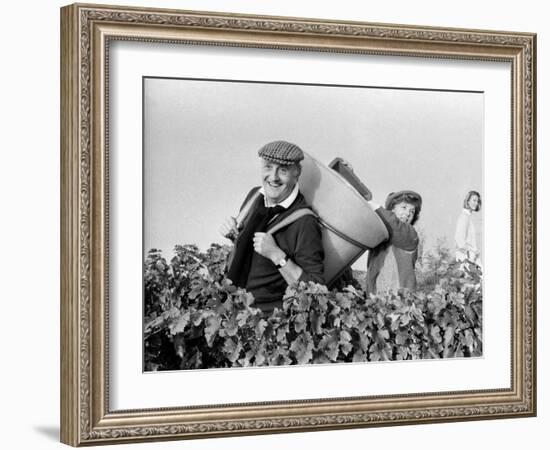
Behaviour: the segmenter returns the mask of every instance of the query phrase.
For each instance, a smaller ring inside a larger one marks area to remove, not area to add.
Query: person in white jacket
[[[458,219],[455,233],[456,255],[456,260],[462,262],[467,260],[481,267],[480,251],[477,246],[475,227],[471,216],[473,212],[478,212],[481,207],[481,197],[478,191],[469,191],[465,198],[462,211]]]

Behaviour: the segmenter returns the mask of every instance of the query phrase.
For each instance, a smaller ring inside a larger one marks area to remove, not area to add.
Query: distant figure
[[[476,232],[472,218],[472,213],[480,210],[481,206],[481,197],[478,191],[469,191],[465,198],[463,205],[463,209],[458,219],[455,233],[456,255],[456,260],[462,262],[467,260],[481,267],[480,251],[477,246],[476,237]]]
[[[384,208],[370,201],[371,206],[379,216],[388,229],[389,238],[370,251],[367,266],[367,289],[369,293],[385,292],[389,290],[396,290],[400,288],[416,289],[415,263],[416,263],[419,241],[418,234],[413,226],[419,218],[422,202],[421,196],[417,192],[407,190],[389,194]]]
[[[254,305],[267,314],[273,312],[274,308],[282,306],[282,299],[288,285],[294,285],[301,281],[311,281],[324,284],[324,254],[320,225],[310,209],[299,189],[298,180],[301,173],[301,162],[304,157],[302,150],[296,145],[285,141],[276,141],[264,145],[258,152],[261,162],[261,172],[262,186],[251,190],[244,201],[239,216],[244,216],[240,220],[230,217],[222,224],[220,231],[225,237],[234,240],[235,244],[227,275],[234,285],[245,289],[253,294],[255,301]]]

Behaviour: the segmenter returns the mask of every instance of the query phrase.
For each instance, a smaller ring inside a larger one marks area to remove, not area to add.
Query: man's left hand
[[[255,232],[253,240],[254,246],[254,250],[261,255],[269,259],[273,262],[278,261],[285,257],[285,253],[279,248],[271,234],[265,233]]]

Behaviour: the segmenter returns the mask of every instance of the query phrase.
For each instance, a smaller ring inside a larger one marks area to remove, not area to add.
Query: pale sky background
[[[338,156],[351,163],[356,173],[372,192],[375,201],[383,204],[389,192],[405,189],[415,190],[423,196],[423,206],[417,226],[427,237],[427,249],[438,238],[445,238],[452,246],[455,226],[467,190],[478,190],[483,197],[483,94],[478,92],[454,92],[382,88],[303,85],[145,78],[144,86],[144,253],[153,248],[161,249],[167,259],[173,257],[173,245],[195,243],[203,250],[213,242],[225,242],[217,230],[225,217],[236,215],[244,197],[252,187],[261,184],[257,150],[267,142],[280,139],[294,142],[325,165]],[[473,215],[478,232],[478,246],[482,243],[482,211]],[[353,266],[365,270],[363,258]]]

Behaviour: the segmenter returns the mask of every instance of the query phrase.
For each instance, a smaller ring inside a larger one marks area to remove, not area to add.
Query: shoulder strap
[[[260,194],[260,189],[257,189],[257,190],[250,198],[240,211],[236,219],[237,225],[237,229],[241,229],[240,228],[243,222],[249,213],[254,203],[259,196]]]
[[[268,234],[273,234],[279,230],[289,225],[297,220],[302,217],[309,215],[317,216],[311,209],[307,208],[302,208],[293,212],[269,229],[267,231]]]

